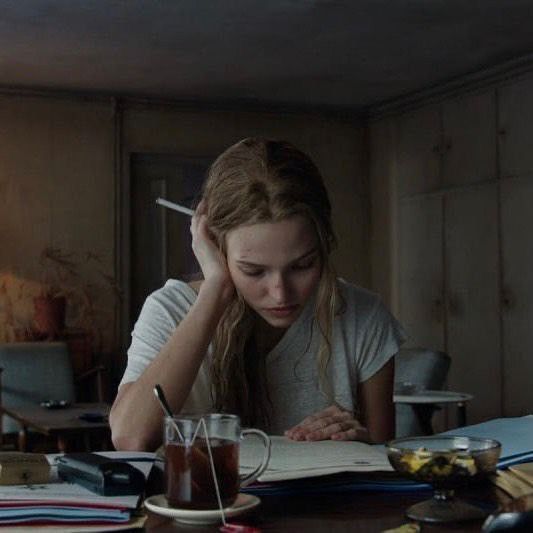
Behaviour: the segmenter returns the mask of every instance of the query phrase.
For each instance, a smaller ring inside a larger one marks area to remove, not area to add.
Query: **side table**
[[[452,391],[430,390],[420,390],[407,394],[395,393],[393,399],[395,403],[403,403],[412,405],[416,408],[415,406],[451,404],[456,404],[457,410],[457,422],[459,427],[466,426],[466,403],[474,398],[472,394]]]

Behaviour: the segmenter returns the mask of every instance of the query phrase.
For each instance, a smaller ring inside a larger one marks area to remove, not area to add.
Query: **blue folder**
[[[518,417],[500,418],[477,424],[454,429],[440,434],[442,435],[475,437],[484,438],[491,438],[499,441],[502,445],[502,449],[498,467],[502,469],[515,464],[526,462],[533,460],[533,415]]]
[[[378,472],[376,475],[349,473],[336,474],[286,481],[253,484],[242,489],[243,492],[259,495],[277,495],[304,494],[340,492],[358,492],[362,491],[395,492],[432,491],[431,485],[420,483],[397,477],[381,477]]]

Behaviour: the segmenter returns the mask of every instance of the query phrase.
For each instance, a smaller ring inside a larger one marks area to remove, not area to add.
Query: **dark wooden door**
[[[201,188],[210,161],[206,159],[181,157],[176,155],[160,154],[131,154],[131,224],[130,277],[131,281],[130,316],[130,331],[136,321],[143,303],[148,294],[160,287],[170,278],[188,280],[199,270],[190,245],[190,217],[155,204],[157,196],[190,207],[194,205]]]

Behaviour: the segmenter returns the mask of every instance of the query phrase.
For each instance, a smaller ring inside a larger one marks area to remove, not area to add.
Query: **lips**
[[[276,317],[280,318],[284,317],[289,316],[295,312],[298,308],[300,306],[296,305],[291,305],[289,306],[285,306],[272,308],[268,308],[267,307],[266,312]]]

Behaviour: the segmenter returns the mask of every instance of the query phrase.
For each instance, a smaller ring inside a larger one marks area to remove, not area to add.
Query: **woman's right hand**
[[[203,275],[205,281],[212,280],[233,285],[227,264],[226,258],[218,247],[209,230],[207,222],[206,207],[205,200],[202,200],[198,205],[192,218],[190,228],[192,239],[192,248],[201,268]]]

